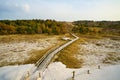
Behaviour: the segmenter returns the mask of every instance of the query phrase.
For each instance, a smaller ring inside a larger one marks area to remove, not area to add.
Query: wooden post
[[[30,74],[28,70],[25,78],[25,80],[30,80]]]
[[[41,77],[40,72],[39,75],[37,79],[38,80],[42,80]]]
[[[73,71],[73,75],[72,80],[74,80],[75,76],[75,71]]]
[[[39,77],[41,77],[40,73],[39,72]]]
[[[88,70],[87,73],[90,74],[90,70]]]
[[[101,69],[100,65],[98,65],[98,69]]]

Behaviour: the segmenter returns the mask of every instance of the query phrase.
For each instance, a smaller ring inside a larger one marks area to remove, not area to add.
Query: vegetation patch
[[[120,54],[118,53],[113,52],[109,52],[109,54],[108,52],[106,57],[103,61],[103,63],[108,63],[109,64],[120,61]]]
[[[45,53],[53,48],[54,47],[49,47],[49,48],[42,50],[32,50],[29,54],[30,58],[24,62],[24,64],[28,64],[31,63],[29,64],[36,63],[44,54],[45,56]]]
[[[15,34],[53,34],[57,35],[59,34],[63,34],[67,32],[67,28],[68,24],[64,22],[58,22],[54,20],[39,20],[35,19],[37,20],[0,20],[0,35]]]
[[[24,62],[24,64],[28,64],[31,63],[29,64],[35,63],[46,54],[48,53],[46,52],[50,52],[54,50],[59,46],[57,45],[61,45],[67,42],[60,42],[62,43],[58,43],[58,44],[43,50],[32,50],[29,54],[30,58]]]
[[[79,48],[78,44],[83,41],[80,39],[79,40],[75,42],[69,46],[65,48],[61,51],[57,54],[59,55],[56,55],[54,61],[57,62],[59,61],[66,65],[67,68],[78,68],[82,67],[83,61],[82,59],[78,59],[75,57],[78,53]]]
[[[4,35],[2,36],[1,34],[0,39],[0,66],[16,65],[16,64],[20,65],[18,64],[29,64],[37,62],[38,60],[39,59],[48,51],[54,48],[59,45],[63,45],[62,44],[67,42],[62,40],[61,39],[63,35],[51,35],[49,36],[45,34],[39,35],[41,34],[33,34],[35,35],[31,34],[33,35]]]

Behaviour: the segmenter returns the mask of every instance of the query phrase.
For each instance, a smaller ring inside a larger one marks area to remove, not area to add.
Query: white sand
[[[26,42],[21,41],[23,42],[18,42],[4,43],[0,43],[0,63],[4,63],[17,62],[22,62],[28,59],[29,59],[30,55],[29,53],[34,50],[34,51],[37,50],[41,50],[51,47],[56,44],[59,43],[58,39],[53,37],[53,38],[42,39],[38,39],[38,40],[33,42],[29,42],[25,41]]]
[[[72,72],[75,71],[75,80],[120,80],[120,75],[119,77],[120,71],[120,65],[103,66],[101,66],[101,69],[97,69],[97,65],[96,67],[88,67],[90,68],[85,67],[78,69],[73,69],[65,68],[67,67],[60,62],[54,62],[56,63],[51,63],[43,74],[43,76],[42,80],[71,80],[72,78]],[[23,75],[27,75],[24,73],[28,73],[26,72],[28,71],[32,68],[34,68],[34,65],[33,64],[29,64],[29,65],[12,66],[8,66],[2,67],[0,69],[0,80],[20,80]],[[34,77],[34,80],[36,79],[37,80],[38,74],[35,74]],[[90,74],[87,74],[87,70],[90,70]],[[33,79],[29,79],[32,80],[33,80]]]
[[[45,74],[43,80],[72,80],[72,72],[75,71],[75,80],[120,80],[120,75],[119,77],[120,71],[120,65],[102,66],[101,65],[101,69],[97,69],[97,66],[93,67],[89,67],[88,69],[88,67],[84,67],[79,69],[70,69],[65,67],[65,65],[61,64],[63,63],[57,62],[55,63],[50,64],[48,68],[45,72]],[[87,74],[87,71],[90,70],[90,74]]]
[[[80,48],[79,52],[80,54],[75,56],[77,57],[76,58],[85,60],[84,61],[84,66],[94,66],[99,64],[103,64],[104,60],[105,62],[106,57],[110,56],[115,59],[117,60],[113,61],[115,60],[109,60],[109,63],[115,64],[116,62],[117,64],[120,63],[120,59],[119,61],[120,57],[120,41],[118,41],[107,39],[101,39],[99,40],[91,40],[87,42],[86,42],[83,44],[79,44],[79,48]]]
[[[107,39],[103,40],[86,42],[87,43],[79,45],[80,47],[80,52],[81,50],[83,54],[76,57],[79,58],[83,58],[85,62],[83,68],[77,69],[72,69],[66,68],[66,66],[60,62],[51,63],[48,67],[44,72],[42,75],[42,80],[71,80],[72,76],[72,72],[75,71],[75,80],[120,80],[120,75],[119,77],[120,71],[120,65],[119,59],[117,62],[116,60],[116,65],[108,64],[110,65],[105,65],[101,62],[106,58],[107,54],[107,53],[111,53],[113,52],[115,53],[114,57],[118,57],[120,54],[120,42],[118,41],[111,40]],[[32,69],[30,68],[35,68],[34,65],[30,64],[28,65],[13,66],[9,66],[1,67],[0,70],[0,80],[19,80],[21,76],[22,76],[28,71]],[[38,76],[39,71],[34,74],[31,75],[33,76],[35,80]],[[99,65],[101,65],[101,69],[97,69],[98,64]],[[87,71],[90,70],[90,74],[87,74]],[[115,63],[115,61],[111,61],[111,63]],[[100,46],[99,46],[95,44],[100,44]]]
[[[0,70],[0,80],[20,80],[24,73],[25,73],[31,69],[34,65],[30,64],[26,65],[22,65],[18,66],[19,65],[13,66],[9,66],[1,67]]]

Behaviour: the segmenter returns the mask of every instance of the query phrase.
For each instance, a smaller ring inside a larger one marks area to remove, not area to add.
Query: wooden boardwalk
[[[71,40],[68,42],[60,46],[59,46],[56,48],[47,52],[44,56],[37,61],[35,65],[37,67],[29,72],[31,72],[31,74],[34,73],[39,70],[41,74],[39,74],[42,78],[42,74],[49,64],[54,56],[55,55],[60,51],[74,42],[80,38],[76,36],[77,35],[71,34],[74,38],[75,39]],[[39,76],[37,80],[42,80]],[[20,79],[23,80],[23,79],[24,78]],[[28,80],[27,78],[26,80]],[[31,79],[30,78],[30,80],[31,80]]]

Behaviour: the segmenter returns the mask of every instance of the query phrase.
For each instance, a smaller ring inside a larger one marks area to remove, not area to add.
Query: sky
[[[0,0],[0,20],[10,19],[14,20],[19,19],[52,19],[60,21],[68,21],[85,20],[96,20],[98,21],[103,20],[107,20],[116,21],[120,20],[120,0]]]

